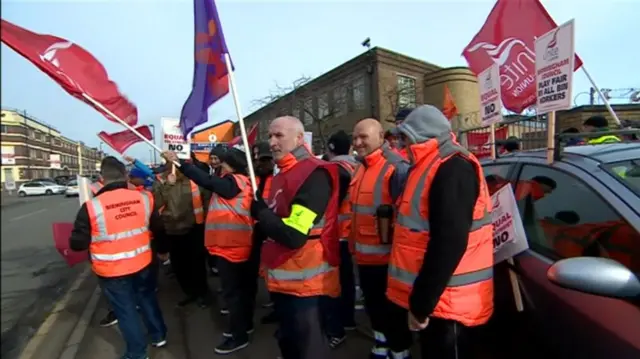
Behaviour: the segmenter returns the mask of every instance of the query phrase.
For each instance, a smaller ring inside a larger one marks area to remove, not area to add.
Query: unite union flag
[[[180,127],[185,139],[195,127],[208,121],[208,108],[222,97],[229,93],[229,84],[228,71],[225,63],[224,56],[228,51],[221,24],[214,0],[194,0],[194,70],[192,90],[183,107],[180,118]]]
[[[138,118],[137,107],[121,93],[115,83],[111,81],[105,68],[91,53],[73,42],[55,36],[35,33],[3,19],[1,23],[1,41],[25,58],[55,81],[70,95],[90,105],[112,122],[120,123],[84,97],[84,93],[99,103],[130,126],[136,126]]]
[[[109,133],[102,131],[98,133],[98,137],[104,142],[116,151],[122,154],[131,146],[139,142],[144,141],[139,136],[129,129],[126,129],[122,131],[109,134]],[[153,137],[150,128],[146,124],[135,128],[142,136],[151,141]]]
[[[500,68],[502,102],[505,108],[516,113],[520,113],[536,103],[535,58],[535,38],[541,36],[557,27],[554,21],[539,0],[498,0],[480,30],[462,52],[471,70],[477,75],[488,68],[494,63],[498,64]],[[576,54],[575,70],[579,69],[583,62]]]

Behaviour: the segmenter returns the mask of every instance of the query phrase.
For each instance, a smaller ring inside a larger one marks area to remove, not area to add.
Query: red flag
[[[467,132],[467,146],[470,152],[472,152],[478,159],[491,156],[490,132]],[[506,140],[508,132],[508,128],[506,126],[495,130],[495,140]]]
[[[94,56],[81,47],[67,40],[50,35],[37,34],[2,19],[1,24],[1,41],[28,60],[54,80],[70,94],[95,108],[111,121],[119,123],[83,97],[86,94],[101,104],[129,125],[136,126],[138,117],[136,106],[120,93],[116,84],[110,80],[104,67]]]
[[[122,154],[131,146],[136,143],[144,141],[140,137],[135,134],[130,130],[126,129],[126,130],[110,134],[109,134],[104,131],[98,133],[98,137],[104,142],[116,151]],[[136,128],[137,131],[150,141],[153,137],[151,131],[147,125],[143,125]]]
[[[69,267],[72,267],[78,264],[89,260],[89,256],[88,250],[76,252],[70,249],[69,240],[73,227],[73,223],[69,222],[54,222],[52,225],[52,230],[54,245],[57,250],[61,255]]]
[[[498,0],[483,26],[464,50],[462,54],[468,62],[470,68],[476,75],[488,68],[495,62],[500,66],[502,101],[504,105],[508,110],[519,113],[536,103],[535,60],[534,39],[558,27],[539,0]],[[575,65],[576,71],[582,64],[580,58],[576,56]]]
[[[251,128],[248,132],[247,134],[247,138],[249,146],[252,147],[255,143],[257,139],[258,131],[257,132],[258,126],[257,122]],[[242,141],[242,136],[238,136],[234,138],[227,144],[230,147],[241,143]]]
[[[455,101],[447,85],[445,83],[444,88],[444,96],[443,107],[442,111],[446,118],[450,120],[455,116],[459,114]]]

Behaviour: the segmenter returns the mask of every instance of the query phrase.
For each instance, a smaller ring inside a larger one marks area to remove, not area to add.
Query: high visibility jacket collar
[[[469,152],[458,143],[453,133],[447,133],[438,137],[432,138],[427,141],[420,143],[411,144],[407,147],[407,151],[411,152],[413,160],[412,164],[414,167],[426,160],[433,157],[437,153],[440,158],[444,158],[452,154],[457,152],[463,155],[469,155]]]
[[[285,172],[291,169],[295,164],[304,159],[308,158],[312,156],[308,149],[303,145],[297,147],[288,154],[276,162],[277,165],[281,172]]]
[[[94,195],[94,197],[106,192],[118,189],[126,189],[130,188],[128,182],[121,181],[115,182],[114,182],[104,185],[100,182],[93,183],[96,184],[100,183],[101,187],[99,191],[97,191]]]
[[[356,167],[359,163],[353,156],[347,155],[341,155],[333,157],[330,161],[331,162],[344,162],[349,163],[352,167]]]
[[[388,158],[390,153],[394,150],[385,142],[381,147],[366,155],[357,159],[366,167],[370,167],[375,166],[378,162],[382,161],[386,158]]]

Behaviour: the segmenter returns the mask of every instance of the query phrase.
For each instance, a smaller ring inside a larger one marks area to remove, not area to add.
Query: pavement
[[[182,294],[175,280],[161,274],[159,294],[160,303],[168,329],[168,347],[160,349],[150,349],[150,359],[208,359],[215,357],[234,359],[275,359],[280,355],[274,335],[276,326],[259,324],[259,319],[271,309],[264,309],[261,304],[265,303],[268,296],[263,285],[258,296],[255,319],[256,331],[252,334],[250,346],[233,354],[221,356],[214,353],[214,347],[221,342],[226,318],[219,314],[219,305],[215,304],[209,309],[203,309],[193,306],[178,310],[174,305],[181,299]],[[119,359],[124,350],[124,343],[116,326],[101,329],[98,324],[107,311],[106,301],[101,297],[98,302],[93,316],[90,320],[84,335],[75,352],[75,356],[61,357],[59,359]],[[363,325],[357,330],[349,333],[347,339],[340,347],[333,351],[332,359],[350,359],[367,357],[373,342],[366,327],[366,320],[364,312],[358,311],[356,320]],[[209,281],[211,288],[217,288],[218,280],[213,278]],[[75,347],[76,343],[70,343],[68,347]]]
[[[54,247],[51,232],[51,223],[73,221],[79,205],[77,198],[66,198],[62,195],[20,198],[2,193],[1,212],[1,304],[2,316],[1,357],[9,359],[16,358],[78,275],[83,271],[84,267],[68,268]]]

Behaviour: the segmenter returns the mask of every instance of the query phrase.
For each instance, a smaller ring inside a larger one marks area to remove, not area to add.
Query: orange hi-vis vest
[[[104,186],[102,182],[98,181],[93,183],[89,186],[94,196],[101,190]]]
[[[430,237],[428,200],[431,185],[439,167],[452,156],[461,155],[475,166],[480,187],[479,196],[476,202],[473,213],[473,223],[469,233],[467,249],[433,311],[432,316],[459,322],[466,326],[474,326],[486,323],[493,313],[493,227],[491,217],[492,202],[484,178],[482,169],[477,159],[455,141],[455,136],[451,135],[440,140],[434,138],[420,144],[411,145],[409,149],[417,160],[409,175],[404,192],[399,202],[398,213],[395,224],[388,279],[387,296],[394,303],[409,310],[409,298],[415,280],[422,266],[424,256],[427,251]]]
[[[118,277],[138,272],[150,264],[152,259],[152,254],[150,246],[151,236],[149,229],[149,223],[153,208],[153,197],[141,192],[122,188],[105,192],[86,202],[91,228],[91,243],[89,249],[93,271],[101,277]]]
[[[270,194],[273,177],[274,176],[270,175],[265,177],[264,176],[265,182],[264,187],[262,191],[262,198],[266,200],[268,199]],[[260,188],[263,177],[256,177],[257,183],[256,183],[259,189]]]
[[[357,169],[350,186],[350,197],[352,214],[351,231],[350,238],[353,242],[353,249],[355,256],[355,260],[358,265],[387,265],[389,260],[390,244],[382,244],[377,228],[376,211],[382,205],[394,205],[395,201],[390,192],[390,180],[395,170],[394,164],[401,162],[402,158],[386,144],[364,157],[362,166]]]
[[[346,195],[340,204],[338,219],[339,224],[340,228],[340,241],[347,241],[350,235],[351,229],[351,223],[352,217],[351,204],[350,200],[349,191],[347,191]],[[354,175],[359,165],[358,163],[354,163],[345,159],[338,159],[342,156],[338,156],[334,161],[349,173],[350,178],[354,178]]]
[[[204,215],[204,210],[202,198],[200,190],[198,185],[194,182],[190,180],[190,184],[192,199],[193,212],[195,219],[196,224],[203,224],[205,220]]]
[[[331,178],[332,193],[319,195],[330,195],[329,202],[323,216],[310,230],[305,245],[298,249],[290,249],[270,239],[262,243],[261,264],[266,270],[266,278],[268,291],[306,297],[324,295],[337,298],[340,294],[339,273],[338,269],[340,254],[339,247],[338,204],[338,169],[336,164],[320,160],[312,156],[307,148],[300,146],[278,162],[279,172],[273,179],[270,198],[267,202],[276,215],[284,219],[291,215],[292,202],[301,187],[309,176],[318,168],[325,169]]]
[[[214,192],[211,199],[206,219],[205,230],[205,244],[210,254],[220,256],[231,262],[243,262],[249,259],[252,247],[253,221],[250,213],[250,209],[253,198],[253,191],[248,176],[237,174],[227,174],[233,177],[240,189],[240,193],[234,199],[225,199],[218,195]]]

